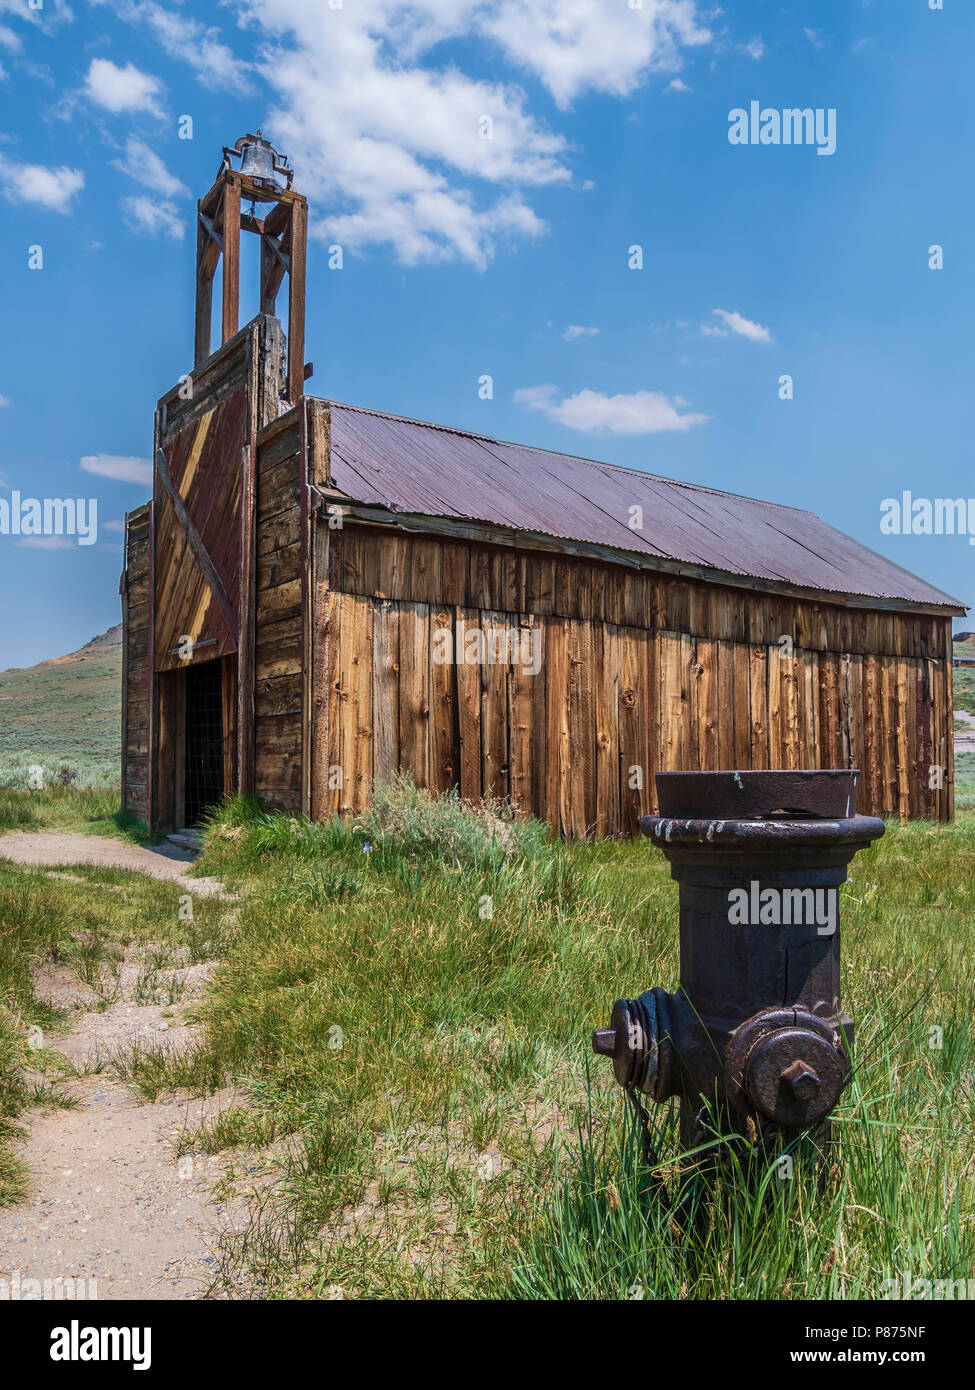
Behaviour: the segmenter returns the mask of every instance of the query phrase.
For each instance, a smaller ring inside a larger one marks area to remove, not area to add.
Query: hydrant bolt
[[[818,1094],[821,1084],[820,1079],[813,1068],[800,1058],[794,1062],[781,1073],[782,1080],[786,1082],[794,1094],[801,1100],[811,1100]]]

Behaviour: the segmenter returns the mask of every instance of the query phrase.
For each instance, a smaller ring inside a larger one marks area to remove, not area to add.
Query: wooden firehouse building
[[[319,818],[364,807],[374,781],[408,769],[422,786],[507,799],[570,836],[627,834],[653,806],[656,769],[861,768],[861,812],[948,820],[952,815],[951,621],[961,604],[804,511],[305,395],[304,318],[307,206],[279,157],[258,135],[229,150],[214,186],[199,204],[195,365],[156,406],[153,499],[127,516],[122,599],[124,630],[123,786],[125,807],[161,831],[192,824],[227,792],[252,792],[270,806]],[[238,324],[240,231],[261,238],[260,313],[241,329]],[[211,289],[222,261],[221,345],[211,353]],[[289,291],[288,344],[274,307],[285,276]]]

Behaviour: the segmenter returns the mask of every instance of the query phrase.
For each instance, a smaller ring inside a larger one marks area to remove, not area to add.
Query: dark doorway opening
[[[190,666],[186,672],[185,711],[185,826],[198,825],[207,810],[222,800],[224,789],[224,764],[221,660],[215,660]]]

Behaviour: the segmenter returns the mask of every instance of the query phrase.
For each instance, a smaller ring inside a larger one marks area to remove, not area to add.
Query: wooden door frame
[[[156,829],[165,835],[185,826],[186,691],[188,665],[156,674],[156,721],[158,733],[156,765]],[[238,710],[238,654],[234,652],[219,658],[221,678],[221,703],[223,730],[223,795],[234,795],[238,790],[237,714]]]
[[[174,669],[156,674],[157,709],[156,726],[157,731],[156,784],[156,829],[165,834],[181,828],[185,821],[185,711],[186,669]]]
[[[224,797],[236,794],[240,787],[239,776],[238,722],[239,700],[239,666],[238,653],[230,653],[221,658],[222,727],[223,735],[223,787]]]

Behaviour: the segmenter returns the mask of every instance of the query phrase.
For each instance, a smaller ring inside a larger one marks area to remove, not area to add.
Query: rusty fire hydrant
[[[593,1033],[593,1051],[611,1057],[618,1083],[658,1101],[681,1097],[681,1142],[693,1148],[717,1131],[754,1137],[807,1129],[825,1120],[838,1101],[852,1071],[853,1020],[840,1008],[839,890],[854,854],[885,832],[883,820],[856,815],[857,771],[729,771],[661,773],[656,777],[660,814],[641,819],[641,829],[665,853],[680,890],[680,986],[674,994],[655,987],[634,1000],[617,999],[609,1027]]]

